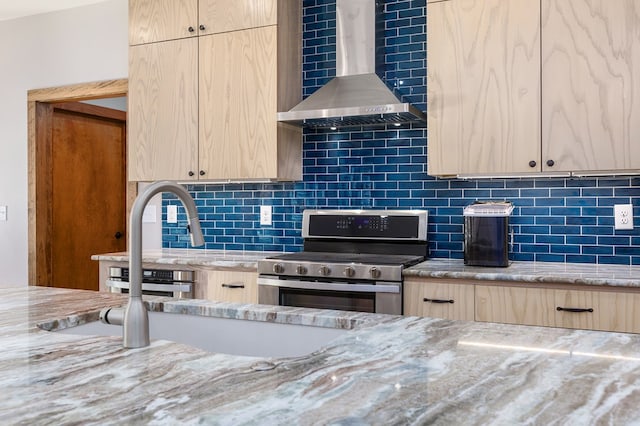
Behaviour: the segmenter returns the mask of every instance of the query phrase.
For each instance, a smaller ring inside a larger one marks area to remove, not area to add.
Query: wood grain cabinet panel
[[[201,169],[206,171],[208,177],[214,179],[258,178],[277,175],[277,124],[275,120],[277,112],[276,104],[277,90],[277,56],[273,54],[277,44],[277,26],[271,26],[255,29],[229,32],[200,38],[201,55],[200,68],[200,149]],[[205,52],[217,52],[207,56]],[[266,117],[274,117],[267,121]]]
[[[475,289],[476,320],[492,322],[595,330],[640,333],[640,293],[633,291],[595,291],[576,289],[532,288],[523,286],[485,285],[477,285]]]
[[[439,176],[484,174],[497,175],[543,172],[610,173],[640,170],[640,144],[636,142],[640,131],[640,38],[640,0],[451,0],[428,3],[428,125],[429,131],[428,174]]]
[[[427,20],[428,42],[428,126],[429,132],[428,155],[428,173],[434,175],[520,173],[540,170],[540,53],[539,2],[529,0],[475,0],[467,1],[453,0],[428,4]],[[529,166],[531,161],[535,162],[534,167]]]
[[[278,3],[285,3],[281,0],[200,0],[199,10],[200,16],[200,23],[206,27],[205,31],[208,33],[219,33],[272,25],[278,24]]]
[[[636,333],[640,333],[640,294],[623,292],[576,292],[586,294],[571,294],[575,292],[567,292],[557,291],[557,298],[558,306],[575,308],[588,311],[574,313],[566,311],[560,311],[556,313],[557,325],[562,327]]]
[[[174,179],[179,180],[190,179],[189,171],[198,169],[198,101],[197,78],[198,45],[195,39],[176,40],[129,47],[129,60],[128,119],[127,127],[128,135],[128,179],[132,181],[141,181],[165,179]]]
[[[584,171],[640,169],[640,88],[640,0],[542,0],[542,115],[544,171]],[[547,160],[553,160],[553,167],[547,166]]]
[[[206,276],[206,283],[200,283],[195,295],[196,298],[235,303],[245,303],[258,304],[257,272],[220,270],[209,270],[202,274]]]
[[[555,319],[553,325],[557,327],[585,329],[594,329],[594,292],[589,291],[571,290],[545,290],[554,294],[554,307]]]
[[[197,36],[198,20],[198,0],[129,0],[129,44],[134,45]]]
[[[553,326],[555,322],[554,294],[552,290],[536,288],[477,285],[476,290],[476,320],[480,321],[543,326]]]
[[[404,295],[404,314],[409,315],[471,321],[474,321],[474,285],[459,284],[459,282],[448,280],[442,280],[432,281],[415,278],[409,278],[404,281],[403,287]]]
[[[226,14],[233,22],[245,20],[244,25],[252,28],[211,34],[211,27],[204,24],[196,29],[198,37],[130,46],[129,180],[141,181],[169,179],[184,181],[209,180],[299,180],[302,176],[302,129],[277,122],[277,112],[290,109],[302,100],[301,43],[301,4],[298,0],[230,1],[201,0],[200,13]],[[155,18],[158,7],[164,11],[163,1],[139,1],[139,5],[146,5],[152,9],[148,14]],[[156,25],[174,25],[170,19]]]

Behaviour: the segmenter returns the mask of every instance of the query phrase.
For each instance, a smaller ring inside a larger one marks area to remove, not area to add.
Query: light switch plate
[[[634,226],[633,219],[633,204],[621,204],[619,205],[614,205],[614,220],[615,230],[633,230]]]
[[[2,205],[1,207],[0,205],[0,221],[6,221],[8,220],[7,216],[8,212],[7,214],[8,207],[6,205]]]
[[[260,206],[260,225],[264,225],[268,226],[272,225],[272,206]]]
[[[177,205],[168,205],[167,208],[167,223],[177,223]]]

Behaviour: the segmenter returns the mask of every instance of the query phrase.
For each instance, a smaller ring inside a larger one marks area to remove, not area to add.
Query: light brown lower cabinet
[[[475,320],[480,321],[558,327],[636,333],[640,333],[640,293],[615,291],[596,291],[569,289],[536,288],[501,286],[491,286],[477,285],[475,289],[476,313]]]
[[[201,274],[202,280],[197,283],[194,295],[195,298],[212,300],[224,302],[258,304],[257,272],[247,271],[213,270],[204,270]]]
[[[474,285],[470,284],[462,284],[453,280],[439,280],[436,282],[431,282],[420,279],[413,279],[409,278],[404,281],[404,314],[407,315],[474,321]]]
[[[487,281],[444,279],[429,279],[414,277],[407,277],[404,282],[404,314],[418,316],[473,321],[502,323],[635,333],[640,333],[640,289],[630,288],[600,287],[586,290],[575,285],[548,283],[531,286],[527,283],[499,282],[489,285]]]
[[[548,326],[553,326],[555,322],[553,292],[545,289],[520,287],[488,286],[479,285],[475,286],[475,297],[476,321]]]

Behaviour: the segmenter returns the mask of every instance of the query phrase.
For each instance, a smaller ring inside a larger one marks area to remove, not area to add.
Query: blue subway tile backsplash
[[[343,128],[337,131],[305,129],[303,139],[303,178],[302,182],[266,183],[193,184],[187,186],[199,209],[207,249],[297,251],[303,249],[300,233],[303,210],[307,208],[406,209],[425,209],[429,211],[428,233],[430,258],[463,258],[463,207],[476,200],[505,199],[512,201],[515,207],[511,221],[513,236],[511,260],[640,265],[640,177],[616,177],[489,179],[472,180],[436,179],[427,175],[427,126],[414,125]],[[426,0],[386,0],[384,4],[385,30],[385,71],[383,79],[398,96],[426,112]],[[335,0],[303,0],[303,96],[308,96],[335,76]],[[166,223],[166,208],[163,208],[163,246],[169,248],[189,248],[185,211],[180,205],[177,225]],[[635,230],[614,231],[613,204],[634,204]],[[259,221],[260,205],[273,205],[272,226],[260,226]],[[162,206],[181,203],[174,197],[165,193]]]

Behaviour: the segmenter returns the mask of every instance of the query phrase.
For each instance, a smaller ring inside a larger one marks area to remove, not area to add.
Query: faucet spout
[[[204,244],[197,210],[194,200],[183,186],[171,181],[157,181],[146,187],[138,196],[134,202],[130,216],[129,279],[130,284],[128,305],[125,310],[123,324],[124,329],[123,338],[123,346],[127,348],[136,348],[149,346],[149,323],[147,310],[142,300],[142,218],[145,207],[153,196],[162,192],[170,192],[176,195],[186,208],[192,246],[199,246]]]

